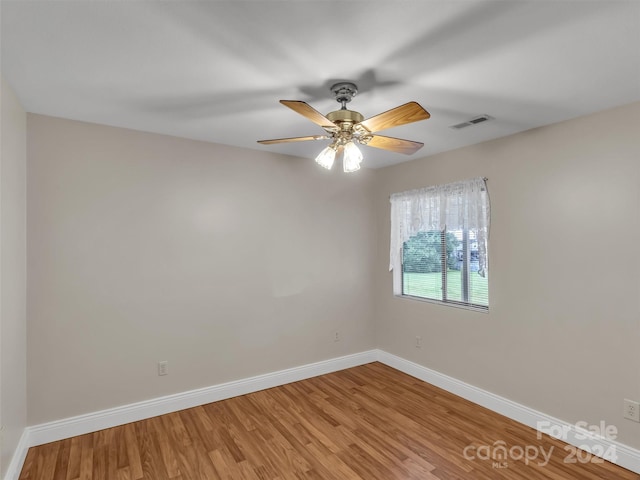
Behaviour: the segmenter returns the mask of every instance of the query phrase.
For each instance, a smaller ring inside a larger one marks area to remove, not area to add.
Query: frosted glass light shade
[[[363,155],[356,145],[352,142],[349,142],[344,145],[343,158],[343,166],[344,172],[351,173],[349,172],[354,172],[360,169],[360,165],[363,159]]]
[[[321,151],[318,155],[315,160],[319,165],[329,170],[331,169],[335,159],[336,154],[336,150],[333,144],[327,147]]]

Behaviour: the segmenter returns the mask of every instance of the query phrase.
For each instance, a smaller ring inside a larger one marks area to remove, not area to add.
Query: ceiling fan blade
[[[258,143],[263,144],[287,143],[294,142],[314,140],[323,140],[331,138],[326,135],[314,135],[312,136],[296,137],[276,139],[262,140],[258,141]]]
[[[364,120],[358,124],[371,132],[375,132],[398,126],[423,120],[430,118],[430,113],[416,102],[409,102],[405,104]]]
[[[325,129],[330,130],[337,130],[339,127],[334,123],[312,107],[303,101],[287,100],[280,100],[280,103],[290,108]]]
[[[377,135],[373,135],[369,141],[365,145],[372,147],[378,148],[409,155],[414,153],[421,148],[424,144],[420,142],[405,140],[392,137]]]

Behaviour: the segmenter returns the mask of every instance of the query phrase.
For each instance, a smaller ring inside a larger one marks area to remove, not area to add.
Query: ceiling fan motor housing
[[[344,109],[346,110],[339,110],[328,113],[326,117],[334,123],[339,124],[342,128],[341,124],[346,123],[354,124],[363,121],[364,119],[363,115],[358,112]]]
[[[362,144],[366,144],[370,138],[370,132],[358,125],[365,118],[358,112],[344,109],[331,112],[326,115],[326,117],[338,126],[340,130],[332,134],[335,142],[339,145],[343,145],[350,141],[354,140]]]

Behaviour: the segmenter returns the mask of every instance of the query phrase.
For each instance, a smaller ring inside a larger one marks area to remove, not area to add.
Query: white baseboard
[[[217,385],[166,396],[110,409],[28,427],[30,447],[92,432],[181,410],[262,390],[376,361],[377,350],[370,351],[349,355],[292,368]]]
[[[19,475],[29,447],[35,446],[132,422],[278,386],[377,361],[464,398],[521,423],[546,433],[556,431],[564,433],[563,441],[597,455],[598,451],[615,452],[616,458],[607,459],[636,473],[640,473],[640,451],[610,439],[596,436],[565,422],[402,358],[380,350],[371,350],[359,353],[204,388],[167,396],[25,428],[4,480],[18,480]],[[547,425],[548,431],[540,430],[539,425]]]
[[[301,366],[226,383],[144,401],[87,414],[27,427],[24,432],[9,467],[4,480],[18,480],[29,447],[31,447],[136,421],[246,394],[369,363],[377,361],[377,350],[371,350]]]
[[[22,434],[17,445],[14,453],[5,474],[5,480],[18,480],[20,474],[29,448],[30,446],[28,442],[28,429],[25,429]]]
[[[596,456],[601,457],[636,473],[640,473],[640,450],[635,449],[604,436],[596,435],[589,431],[494,394],[384,351],[378,349],[378,361],[398,370],[452,393],[537,430],[544,434],[550,434],[569,444]]]

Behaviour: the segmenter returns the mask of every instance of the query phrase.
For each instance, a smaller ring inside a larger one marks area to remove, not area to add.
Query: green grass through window
[[[404,272],[403,277],[403,294],[437,300],[442,300],[442,276],[440,272],[428,273],[416,273]],[[470,272],[470,303],[483,306],[488,306],[488,278],[482,277],[476,272]],[[457,270],[447,270],[447,297],[449,300],[462,301],[461,277],[461,271]]]

